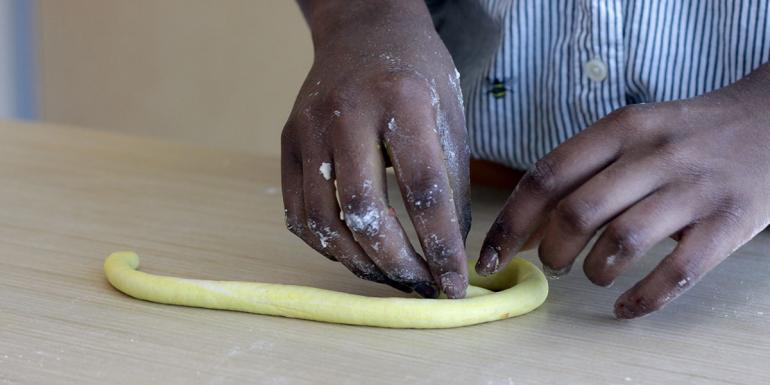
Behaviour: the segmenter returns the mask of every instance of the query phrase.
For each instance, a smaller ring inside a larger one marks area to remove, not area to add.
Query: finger
[[[465,240],[470,230],[471,224],[470,173],[470,148],[468,143],[465,117],[459,76],[456,72],[448,75],[446,87],[439,86],[439,92],[447,97],[431,99],[436,101],[436,127],[445,161],[447,173],[456,209],[456,214],[463,239]]]
[[[479,274],[486,275],[492,274],[507,264],[544,221],[550,208],[564,196],[616,159],[621,147],[620,136],[609,134],[608,121],[601,121],[568,140],[536,163],[522,178],[490,229],[484,241],[476,269]]]
[[[295,146],[291,136],[286,134],[286,128],[282,137],[281,164],[282,192],[286,225],[287,229],[315,249],[319,251],[319,243],[312,237],[307,228],[306,224],[307,222],[304,204],[303,181],[301,158],[295,150]],[[323,255],[332,260],[336,260],[330,254],[322,252]]]
[[[336,196],[336,189],[334,185],[334,174],[331,157],[315,157],[308,155],[303,165],[304,209],[305,207],[307,229],[310,237],[314,238],[312,243],[315,249],[323,254],[332,256],[357,276],[364,279],[376,282],[388,284],[401,291],[410,292],[410,288],[390,280],[365,253],[356,242],[348,229],[340,219],[340,210]]]
[[[600,227],[635,203],[659,188],[663,180],[662,174],[649,172],[660,168],[660,159],[653,157],[638,158],[627,156],[615,162],[590,179],[558,203],[549,217],[550,219],[539,248],[539,255],[547,274],[555,276],[568,272],[576,257],[587,244]]]
[[[660,309],[690,288],[708,272],[730,255],[733,251],[746,242],[757,233],[745,229],[739,222],[738,217],[720,215],[693,226],[683,237],[674,251],[660,262],[654,270],[632,288],[620,296],[615,305],[614,312],[618,319],[629,319],[639,317]]]
[[[467,269],[467,259],[464,248],[464,242],[458,221],[456,208],[444,160],[444,156],[437,133],[427,128],[435,126],[436,122],[431,115],[415,110],[415,106],[402,105],[393,107],[399,113],[394,115],[392,129],[387,130],[384,137],[388,152],[393,163],[397,178],[406,207],[419,238],[429,266],[433,275],[449,298],[464,298],[468,282]]]
[[[394,212],[387,203],[383,157],[378,149],[379,141],[374,129],[367,130],[365,122],[350,114],[341,116],[334,138],[334,165],[337,178],[339,196],[346,225],[356,241],[373,262],[392,280],[409,287],[426,297],[434,297],[438,295],[438,290],[425,263],[412,247]]]
[[[665,186],[652,195],[644,199],[610,222],[587,256],[584,262],[584,270],[589,280],[598,285],[607,287],[612,284],[618,276],[657,243],[686,227],[698,219],[702,211],[702,197],[700,191],[683,186]]]
[[[538,246],[543,237],[545,233],[545,230],[548,225],[548,218],[546,218],[541,224],[530,236],[520,249],[522,251],[533,249]]]

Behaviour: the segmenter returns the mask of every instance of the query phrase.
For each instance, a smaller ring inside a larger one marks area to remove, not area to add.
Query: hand
[[[530,239],[540,239],[539,254],[545,271],[553,275],[567,273],[579,253],[600,228],[606,227],[584,261],[583,269],[588,278],[597,285],[608,286],[635,261],[661,240],[673,235],[679,244],[653,271],[620,297],[614,306],[617,318],[634,318],[657,310],[684,292],[735,250],[768,225],[770,215],[770,67],[766,65],[737,83],[701,97],[675,102],[629,106],[616,111],[561,145],[536,164],[519,183],[486,238],[477,270],[484,275],[493,272],[508,261]]]
[[[436,33],[423,2],[324,2],[314,10],[305,12],[313,30],[316,58],[282,134],[282,188],[288,228],[321,254],[340,262],[360,278],[388,284],[405,291],[413,290],[425,297],[436,297],[441,289],[451,298],[463,298],[467,284],[467,269],[464,242],[470,223],[468,152],[459,79],[451,58]],[[385,168],[393,165],[409,216],[417,232],[426,258],[422,258],[413,248],[388,201]]]

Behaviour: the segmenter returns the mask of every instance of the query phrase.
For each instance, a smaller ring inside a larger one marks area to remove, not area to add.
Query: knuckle
[[[319,212],[313,209],[307,210],[307,215],[306,224],[308,229],[314,231],[322,227],[329,227],[330,225],[329,221]]]
[[[345,222],[348,228],[354,235],[359,236],[373,237],[379,234],[382,224],[384,214],[384,210],[380,207],[372,202],[360,201],[356,201],[353,203],[344,204],[343,213]]]
[[[304,236],[304,227],[301,223],[295,222],[287,222],[286,224],[286,228],[292,233],[297,236],[301,238]]]
[[[678,100],[659,104],[659,106],[663,111],[671,120],[681,122],[689,120],[697,112],[692,103],[687,101]]]
[[[715,176],[713,170],[709,168],[688,163],[680,167],[684,181],[691,184],[697,186],[704,186],[713,181]]]
[[[290,120],[286,124],[282,130],[280,140],[282,152],[290,151],[295,148],[298,140],[297,135],[297,130],[296,125]]]
[[[612,276],[608,271],[606,264],[602,266],[598,267],[590,268],[586,265],[584,265],[584,272],[587,278],[594,284],[602,287],[606,287],[612,284],[614,280]]]
[[[314,237],[318,241],[319,247],[323,250],[334,248],[336,240],[340,238],[340,232],[334,228],[335,226],[323,216],[317,213],[311,211],[308,215],[306,222],[307,228]]]
[[[287,123],[282,130],[280,139],[282,148],[286,148],[292,143],[292,139],[293,133],[289,123]]]
[[[356,100],[360,100],[360,95],[356,91],[358,87],[351,85],[346,85],[345,84],[333,88],[328,91],[327,101],[327,105],[333,107],[332,110],[356,110]]]
[[[322,227],[319,229],[316,222],[311,219],[304,221],[295,216],[290,216],[287,211],[285,225],[288,230],[309,246],[314,249],[327,258],[335,262],[337,259],[331,252],[333,243],[339,236],[339,232],[334,231],[329,227]],[[312,223],[313,229],[308,225]]]
[[[558,183],[557,173],[555,164],[547,158],[543,158],[534,164],[532,168],[528,170],[521,180],[520,186],[528,192],[536,194],[549,195],[553,194],[557,191]]]
[[[712,195],[709,191],[711,190],[709,186],[713,183],[717,175],[713,167],[703,164],[694,163],[688,155],[677,149],[678,144],[672,144],[668,147],[657,150],[667,169],[666,172],[676,176],[682,183],[699,188],[707,195]]]
[[[303,238],[305,231],[305,225],[297,217],[291,216],[287,214],[285,220],[285,227],[293,234],[301,238]]]
[[[744,199],[735,195],[727,195],[717,201],[717,206],[715,212],[718,217],[728,222],[729,224],[734,225],[741,223],[742,219],[746,217],[746,211],[743,204]]]
[[[569,228],[573,232],[580,234],[585,234],[592,233],[595,229],[595,217],[597,210],[596,205],[583,199],[567,199],[556,206],[556,217]]]
[[[431,85],[426,78],[415,71],[405,70],[398,70],[394,71],[389,71],[378,75],[374,82],[376,90],[382,94],[388,95],[398,101],[408,101],[430,99],[432,93],[432,89]]]
[[[309,209],[306,208],[306,225],[311,229],[315,227],[321,222],[323,221],[323,218],[318,211],[311,209],[313,208]]]
[[[641,104],[633,104],[615,110],[608,115],[608,119],[613,123],[626,130],[636,130],[643,127],[646,127],[649,122],[649,113],[651,109],[656,108],[651,105]]]
[[[679,163],[682,159],[682,154],[679,148],[683,138],[675,132],[663,132],[653,139],[652,145],[656,154],[669,163]]]
[[[620,139],[621,147],[629,145],[636,142],[625,138],[645,137],[649,136],[651,132],[659,132],[656,128],[660,114],[655,110],[661,108],[659,104],[635,104],[619,108],[608,115],[607,119],[614,134],[618,135]]]
[[[413,187],[409,188],[406,194],[406,200],[410,207],[417,211],[435,209],[445,200],[447,192],[441,185],[439,180],[432,176],[425,176],[413,181],[408,185]]]
[[[641,231],[634,226],[615,223],[617,224],[611,224],[606,230],[608,239],[618,252],[620,254],[628,257],[632,257],[636,256],[644,250],[644,243]]]

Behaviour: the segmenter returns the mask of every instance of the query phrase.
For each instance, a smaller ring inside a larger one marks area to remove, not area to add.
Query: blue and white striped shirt
[[[628,104],[666,101],[694,97],[734,82],[770,59],[770,0],[479,0],[488,22],[497,25],[499,42],[477,76],[463,79],[473,84],[463,84],[472,156],[525,170],[560,143],[614,110]],[[468,0],[455,0],[455,4]]]

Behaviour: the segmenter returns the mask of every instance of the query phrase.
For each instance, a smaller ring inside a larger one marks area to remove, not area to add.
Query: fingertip
[[[556,280],[570,273],[573,266],[579,250],[572,253],[565,252],[565,250],[574,247],[574,243],[570,242],[566,238],[560,237],[558,242],[547,239],[540,243],[538,250],[538,255],[542,265],[542,269],[547,278],[552,280]]]
[[[468,283],[467,277],[457,272],[448,272],[440,275],[440,282],[442,291],[451,299],[459,299],[465,297]]]
[[[616,319],[621,320],[626,320],[635,318],[635,313],[630,305],[629,307],[628,299],[629,295],[632,289],[622,294],[615,302],[613,308],[613,312]]]
[[[634,294],[634,288],[619,297],[614,306],[614,314],[616,318],[624,320],[633,319],[645,316],[660,308],[662,306],[652,306],[644,297]]]
[[[587,258],[584,262],[583,269],[585,275],[589,281],[598,286],[608,288],[614,284],[615,278],[608,270],[608,263],[592,262]]]
[[[594,285],[606,288],[609,288],[613,286],[615,281],[611,279],[604,279],[597,276],[596,275],[592,275],[586,274],[586,275],[590,282],[592,282]]]
[[[487,276],[495,273],[499,270],[500,266],[500,260],[498,251],[495,247],[487,246],[482,249],[479,259],[475,265],[475,269],[478,274],[483,276]]]
[[[569,273],[572,267],[572,264],[569,264],[563,267],[559,268],[554,268],[547,265],[543,262],[542,267],[543,272],[547,278],[553,280],[557,280],[563,276]]]
[[[614,315],[616,319],[621,320],[626,320],[635,318],[634,313],[628,308],[624,302],[617,302],[614,306]]]

